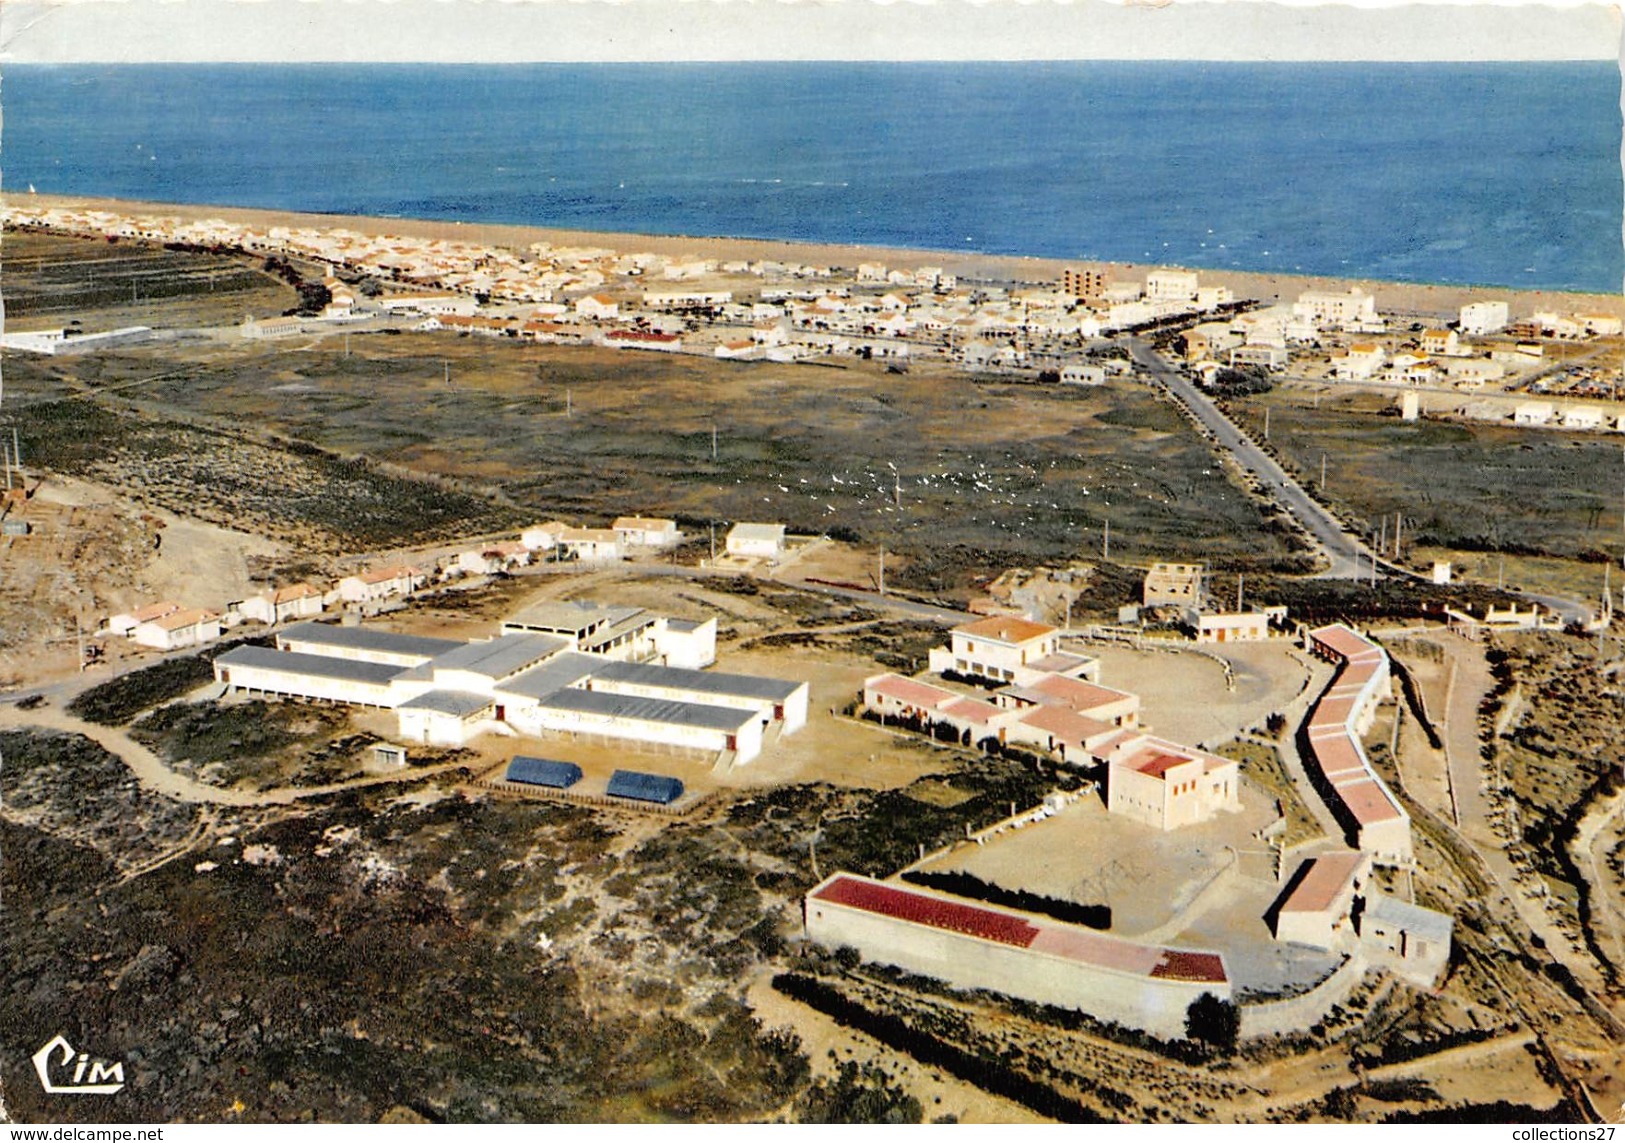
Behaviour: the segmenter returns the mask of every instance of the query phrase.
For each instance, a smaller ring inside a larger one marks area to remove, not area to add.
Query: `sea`
[[[1619,66],[1606,63],[1378,64],[1073,62],[1061,63],[780,63],[569,65],[7,65],[0,175],[7,190],[308,211],[659,234],[713,235],[1551,290],[1619,291],[1625,279]]]

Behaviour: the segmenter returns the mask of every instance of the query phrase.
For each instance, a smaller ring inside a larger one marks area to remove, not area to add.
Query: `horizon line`
[[[318,58],[275,59],[253,58],[187,58],[135,60],[93,57],[51,60],[18,58],[0,51],[0,64],[25,68],[79,67],[261,66],[266,67],[315,66],[382,67],[405,66],[468,67],[585,66],[659,66],[785,64],[794,65],[939,64],[974,65],[1112,63],[1235,65],[1318,65],[1341,66],[1391,65],[1614,64],[1625,74],[1625,60],[1607,56],[1477,56],[1395,57],[1319,56],[1261,57],[1175,55],[1116,55],[1048,57],[1013,56],[967,57],[798,57],[768,56],[741,58],[713,57],[545,58],[504,60],[409,58],[390,59]]]

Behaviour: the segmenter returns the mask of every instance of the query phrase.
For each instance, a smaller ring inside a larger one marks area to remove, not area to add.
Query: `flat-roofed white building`
[[[1012,616],[994,615],[951,629],[949,647],[932,648],[929,654],[929,668],[936,673],[950,673],[1026,685],[1047,674],[1087,677],[1098,675],[1098,660],[1060,652],[1058,628]]]
[[[1235,761],[1149,735],[1132,734],[1110,745],[1102,759],[1107,765],[1107,810],[1160,830],[1167,831],[1207,821],[1217,813],[1239,811],[1239,767]]]
[[[675,521],[670,519],[625,516],[615,519],[611,529],[618,534],[623,548],[667,549],[679,545],[682,537]]]
[[[1166,269],[1159,269],[1147,273],[1145,289],[1146,298],[1153,301],[1168,301],[1182,303],[1193,303],[1197,297],[1199,286],[1198,275],[1194,272]]]
[[[786,528],[784,524],[762,523],[737,523],[729,532],[726,538],[726,551],[729,556],[744,558],[757,558],[776,561],[783,557],[786,545]]]
[[[1269,638],[1269,614],[1263,611],[1248,611],[1244,612],[1196,612],[1189,617],[1193,622],[1197,643],[1218,643],[1264,641]]]
[[[584,562],[609,562],[623,558],[620,536],[613,529],[593,528],[567,528],[558,536],[558,545],[566,555]]]
[[[1481,336],[1498,332],[1507,326],[1509,319],[1509,305],[1503,301],[1477,301],[1462,306],[1459,312],[1458,326],[1461,333],[1468,336]]]
[[[1147,607],[1171,606],[1184,607],[1200,607],[1205,599],[1204,577],[1206,572],[1202,565],[1165,562],[1155,562],[1148,570],[1142,586],[1142,604]]]
[[[1346,328],[1371,326],[1379,321],[1374,296],[1355,288],[1344,292],[1304,291],[1292,308],[1294,315],[1312,321],[1322,328],[1339,327]]]
[[[1522,402],[1515,406],[1513,413],[1513,422],[1518,425],[1541,426],[1551,423],[1556,414],[1555,406],[1551,402],[1533,401]]]
[[[1091,364],[1072,363],[1064,366],[1060,371],[1060,382],[1066,384],[1097,386],[1106,383],[1106,372],[1104,366]]]

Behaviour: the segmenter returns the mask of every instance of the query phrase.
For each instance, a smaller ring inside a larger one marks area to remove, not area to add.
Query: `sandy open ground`
[[[1150,266],[1135,263],[1048,259],[994,254],[811,244],[743,238],[695,236],[664,236],[566,230],[524,226],[299,213],[227,207],[151,203],[108,199],[11,193],[6,200],[17,205],[79,207],[121,212],[156,213],[187,219],[216,218],[263,226],[279,225],[350,229],[365,234],[390,234],[470,241],[521,248],[537,242],[576,247],[601,247],[619,251],[727,259],[771,259],[852,268],[862,261],[880,261],[896,268],[933,264],[966,278],[1037,283],[1055,282],[1065,266],[1102,268],[1111,279],[1126,280],[1141,276]],[[1553,307],[1625,312],[1625,300],[1621,296],[1387,282],[1372,280],[1214,270],[1201,272],[1209,280],[1230,286],[1240,296],[1265,300],[1292,299],[1303,290],[1359,287],[1376,294],[1381,310],[1403,314],[1452,314],[1465,300],[1505,299],[1515,314]]]

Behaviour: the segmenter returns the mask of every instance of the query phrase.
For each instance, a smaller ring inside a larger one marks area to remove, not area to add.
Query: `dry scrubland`
[[[1226,1050],[1157,1042],[1071,1014],[958,993],[797,944],[799,896],[833,867],[883,874],[1074,779],[1024,762],[938,747],[884,767],[885,789],[835,784],[766,755],[757,787],[725,789],[692,821],[478,796],[457,773],[313,800],[298,808],[201,810],[140,794],[137,819],[109,811],[133,796],[128,773],[96,746],[67,734],[5,734],[3,872],[13,896],[0,926],[10,950],[0,983],[18,1006],[0,1037],[25,1056],[21,1028],[96,1025],[117,1041],[144,1044],[129,1114],[206,1120],[241,1098],[243,1119],[374,1118],[396,1105],[449,1120],[803,1118],[827,1113],[832,1102],[874,1116],[997,1115],[976,1086],[1047,1117],[1143,1120],[1372,1120],[1413,1116],[1574,1119],[1576,1114],[1534,1029],[1592,1053],[1608,1043],[1540,953],[1512,952],[1470,865],[1425,822],[1419,833],[1423,903],[1457,912],[1462,953],[1438,994],[1372,985],[1302,1036]],[[856,677],[930,635],[783,585],[697,584],[608,574],[580,584],[500,584],[481,592],[425,600],[396,622],[445,631],[493,616],[537,590],[723,611],[725,664],[740,654]],[[368,735],[331,710],[290,703],[172,704],[208,672],[179,663],[100,692],[84,713],[125,724],[180,771],[246,789],[324,781],[350,773]],[[1587,726],[1582,641],[1555,637],[1529,645],[1527,673],[1565,700],[1512,738],[1544,744],[1536,726]],[[857,752],[882,750],[893,734],[830,720],[817,702],[814,720],[843,730]],[[833,1048],[858,1070],[842,1070],[802,1058],[813,1046]],[[767,1027],[746,1001],[778,981]],[[12,1112],[33,1115],[24,1084]],[[865,1070],[875,1060],[893,1069],[892,1079]]]
[[[240,321],[245,313],[277,313],[299,304],[295,289],[260,270],[260,261],[248,256],[165,250],[130,242],[107,242],[38,233],[4,235],[4,271],[7,326],[13,329],[55,328],[84,319],[86,331],[135,325],[169,329],[219,325]]]
[[[1311,488],[1318,488],[1322,454],[1327,457],[1326,501],[1364,532],[1376,533],[1385,517],[1391,541],[1394,513],[1403,513],[1406,562],[1425,572],[1434,558],[1447,559],[1478,583],[1517,586],[1590,598],[1601,589],[1604,558],[1619,559],[1622,550],[1621,495],[1625,474],[1619,442],[1603,434],[1520,429],[1490,424],[1425,420],[1407,423],[1390,414],[1394,402],[1390,395],[1285,387],[1260,397],[1231,401],[1227,408],[1258,439],[1262,439],[1265,408],[1270,410],[1270,441],[1278,458]]]
[[[400,333],[342,336],[263,343],[199,339],[83,357],[7,356],[8,404],[0,428],[19,427],[28,457],[49,468],[104,480],[157,503],[324,551],[379,548],[507,527],[540,514],[602,519],[630,511],[666,513],[697,527],[708,520],[778,519],[797,530],[863,539],[915,558],[897,583],[937,591],[961,586],[965,573],[1098,551],[1108,517],[1114,553],[1131,560],[1172,553],[1260,569],[1298,567],[1284,531],[1230,481],[1182,417],[1145,388],[1127,383],[1092,391],[979,379],[931,367],[900,375],[857,361],[845,368],[722,362],[585,348],[539,347],[450,335]]]
[[[814,713],[853,755],[835,781],[788,750],[778,785],[727,789],[694,821],[477,796],[459,774],[330,795],[294,807],[204,810],[136,789],[124,765],[77,735],[16,731],[0,736],[0,873],[9,892],[0,923],[4,1058],[22,1060],[38,1046],[32,1029],[86,1027],[132,1049],[121,1111],[133,1119],[372,1120],[397,1107],[448,1120],[690,1120],[987,1114],[989,1107],[919,1073],[961,1078],[1051,1117],[1196,1120],[1577,1119],[1563,1072],[1617,1073],[1618,1038],[1587,1011],[1584,984],[1617,982],[1617,966],[1584,939],[1596,898],[1586,878],[1619,877],[1617,828],[1590,847],[1602,869],[1569,852],[1577,822],[1620,755],[1617,678],[1600,686],[1588,642],[1547,635],[1505,644],[1502,672],[1537,689],[1497,696],[1489,719],[1516,705],[1495,748],[1520,822],[1519,858],[1544,876],[1576,937],[1561,962],[1508,924],[1459,838],[1416,806],[1420,901],[1456,913],[1459,954],[1437,994],[1371,986],[1296,1039],[1225,1050],[1159,1043],[1073,1015],[961,994],[797,945],[799,896],[833,867],[882,874],[1073,779],[1027,763],[907,743]],[[302,559],[513,526],[544,512],[603,517],[629,510],[786,521],[906,549],[917,587],[962,586],[967,573],[1092,550],[1109,500],[1115,556],[1187,555],[1250,570],[1288,563],[1289,551],[1173,410],[1134,385],[1083,393],[946,376],[637,358],[407,335],[271,345],[185,343],[84,359],[7,358],[4,427],[19,426],[30,461],[104,481],[134,496],[297,543]],[[181,665],[99,694],[93,708],[202,781],[246,789],[349,775],[370,728],[299,704],[166,705],[208,675]],[[723,613],[723,652],[828,681],[913,663],[933,634],[783,587],[606,579],[552,588]],[[1514,450],[1530,467],[1500,479],[1522,493],[1501,524],[1581,549],[1590,532],[1554,487],[1573,448],[1564,437],[1399,437],[1397,424],[1326,409],[1374,489],[1427,488],[1441,523],[1489,497],[1460,472]],[[1304,615],[1368,614],[1410,597],[1248,575],[1249,592],[1278,591]],[[410,618],[470,634],[514,602],[513,584],[425,602]],[[41,1105],[34,1084],[10,1083],[8,1111],[22,1119],[105,1112]],[[794,1029],[764,1027],[744,998],[775,981],[804,999],[763,1006]],[[855,1067],[810,1069],[805,1051],[828,1043]],[[1095,586],[1126,599],[1134,576],[1107,564]],[[1280,776],[1261,753],[1247,764],[1268,791]],[[913,1058],[901,1082],[863,1065]],[[904,506],[890,511],[891,462],[904,478]],[[1591,954],[1603,958],[1580,982],[1563,965]],[[1402,776],[1379,745],[1373,758],[1404,794]]]

